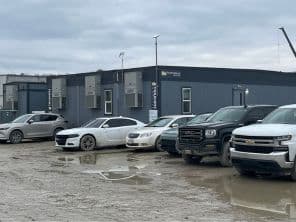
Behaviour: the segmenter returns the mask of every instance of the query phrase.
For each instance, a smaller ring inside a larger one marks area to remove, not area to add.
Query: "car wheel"
[[[93,150],[96,146],[96,141],[94,137],[90,135],[86,135],[82,137],[80,141],[80,149],[84,151],[89,151]]]
[[[52,140],[54,141],[57,134],[59,132],[63,130],[62,128],[58,128],[54,130],[53,135],[51,139]]]
[[[156,139],[155,146],[156,151],[160,151],[160,152],[164,151],[161,147],[161,138],[159,137]]]
[[[232,164],[230,156],[230,143],[228,139],[227,141],[223,141],[225,142],[223,143],[221,152],[220,157],[220,162],[221,166],[225,167],[229,167],[233,165]]]
[[[193,163],[197,164],[201,162],[202,158],[201,156],[197,156],[186,154],[182,154],[182,158],[184,159],[185,163],[190,164],[195,164]]]
[[[291,175],[290,176],[292,181],[296,181],[296,157],[295,155],[294,162],[293,166],[291,170]]]
[[[23,136],[22,132],[18,130],[15,130],[11,132],[9,138],[10,143],[15,144],[17,144],[21,142],[23,138]]]

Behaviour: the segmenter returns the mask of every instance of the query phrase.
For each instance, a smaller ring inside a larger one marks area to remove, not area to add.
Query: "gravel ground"
[[[155,152],[134,152],[128,149],[118,148],[112,149],[108,148],[90,152],[79,152],[75,151],[67,152],[55,148],[53,142],[28,142],[18,145],[0,144],[0,186],[1,190],[0,207],[0,221],[162,221],[282,221],[296,218],[296,185],[285,178],[276,179],[258,178],[249,178],[238,176],[234,169],[220,167],[215,159],[210,159],[199,165],[186,165],[181,158],[171,157],[165,153]]]

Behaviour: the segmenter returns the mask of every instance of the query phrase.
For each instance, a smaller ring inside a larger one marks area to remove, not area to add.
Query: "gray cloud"
[[[296,61],[293,57],[282,34],[276,30],[282,25],[286,27],[292,41],[295,42],[296,30],[295,8],[296,2],[291,0],[283,2],[268,0],[230,0],[226,1],[216,0],[187,0],[183,1],[171,0],[153,0],[149,1],[139,0],[74,0],[70,1],[46,0],[29,0],[16,2],[12,1],[0,0],[1,5],[6,7],[0,7],[0,72],[53,73],[85,72],[100,69],[111,69],[121,67],[118,55],[123,49],[126,53],[125,67],[154,65],[154,48],[152,36],[157,33],[161,34],[159,41],[159,63],[165,65],[179,65],[219,67],[253,68],[289,71],[296,71]]]

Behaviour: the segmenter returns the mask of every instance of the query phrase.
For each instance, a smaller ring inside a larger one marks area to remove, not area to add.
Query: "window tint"
[[[178,124],[178,126],[182,126],[186,125],[187,122],[192,119],[192,117],[188,118],[190,117],[186,117],[178,119],[172,123],[174,124]]]
[[[54,115],[41,115],[40,117],[40,121],[55,121],[56,120],[58,116]]]
[[[265,115],[263,109],[258,109],[254,108],[256,109],[251,110],[247,115],[246,119],[249,120],[258,120],[263,119]]]
[[[122,124],[123,122],[124,126],[128,126],[137,125],[137,122],[129,119],[122,119]]]
[[[40,115],[36,115],[32,117],[31,120],[33,120],[35,122],[40,122]]]
[[[124,119],[112,119],[106,122],[108,123],[105,124],[108,124],[110,128],[113,127],[118,127],[125,126],[125,122]]]

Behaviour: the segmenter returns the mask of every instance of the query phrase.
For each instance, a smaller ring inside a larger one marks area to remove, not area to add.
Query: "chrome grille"
[[[179,143],[182,144],[196,144],[200,143],[203,139],[203,129],[193,128],[180,128],[179,131]]]

